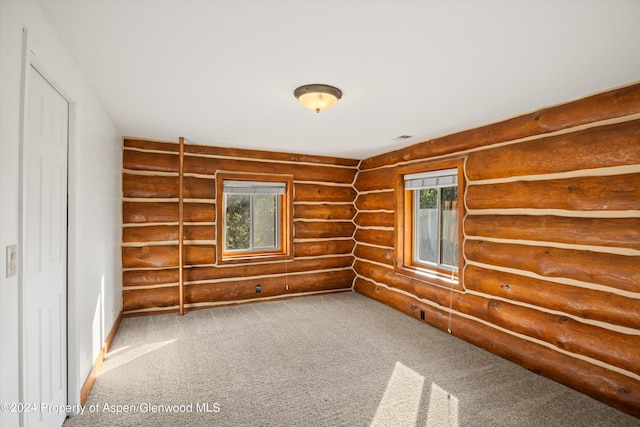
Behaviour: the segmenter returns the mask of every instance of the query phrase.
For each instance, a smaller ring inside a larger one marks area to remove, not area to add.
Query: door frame
[[[32,65],[44,78],[69,104],[67,144],[67,241],[66,326],[67,346],[66,351],[67,373],[67,405],[80,405],[80,375],[77,368],[79,364],[78,289],[77,240],[77,141],[78,107],[75,97],[59,74],[56,60],[47,56],[48,52],[40,47],[30,34],[27,27],[23,27],[22,50],[21,90],[19,149],[19,192],[18,215],[19,220],[18,253],[18,318],[19,392],[20,402],[24,402],[24,365],[23,326],[24,304],[22,291],[24,286],[25,268],[26,214],[24,192],[26,173],[26,161],[24,153],[28,125],[29,91],[29,73]],[[20,426],[24,425],[23,414],[20,414]]]

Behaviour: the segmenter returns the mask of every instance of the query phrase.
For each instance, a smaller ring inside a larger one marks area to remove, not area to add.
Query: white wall
[[[18,243],[19,229],[19,150],[23,27],[27,28],[39,61],[72,102],[76,120],[70,144],[70,246],[69,333],[69,404],[79,403],[80,389],[121,307],[120,211],[121,189],[121,134],[103,109],[83,74],[63,45],[35,2],[28,0],[0,0],[0,281],[0,402],[17,402],[19,397],[19,336],[18,277],[5,278],[5,246]],[[0,425],[18,425],[17,414],[0,412]]]

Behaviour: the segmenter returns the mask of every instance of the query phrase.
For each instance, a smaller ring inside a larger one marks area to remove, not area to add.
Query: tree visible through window
[[[245,180],[247,176],[243,174],[222,173],[217,176],[217,190],[220,197],[217,204],[218,226],[217,230],[218,262],[249,262],[253,259],[258,260],[267,257],[289,257],[291,245],[290,233],[292,208],[290,199],[292,179],[287,176],[282,176],[282,180],[277,180],[280,176],[266,177],[262,180],[256,180],[259,176],[251,176],[250,180]]]
[[[280,196],[276,194],[234,194],[225,193],[225,251],[256,251],[279,248],[279,225],[278,217]]]

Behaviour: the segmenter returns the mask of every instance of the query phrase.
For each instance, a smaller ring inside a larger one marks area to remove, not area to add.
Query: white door
[[[33,404],[36,411],[23,412],[23,426],[61,426],[67,414],[59,409],[67,403],[66,302],[67,264],[67,182],[68,102],[31,66],[29,73],[28,113],[22,160],[22,207],[23,211],[22,240],[23,252],[21,302],[22,328],[22,386],[21,395],[22,403]]]

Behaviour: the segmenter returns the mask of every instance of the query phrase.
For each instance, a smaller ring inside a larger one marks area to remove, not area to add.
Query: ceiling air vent
[[[412,137],[413,136],[404,134],[391,139],[393,141],[402,141],[407,139],[412,138]]]

